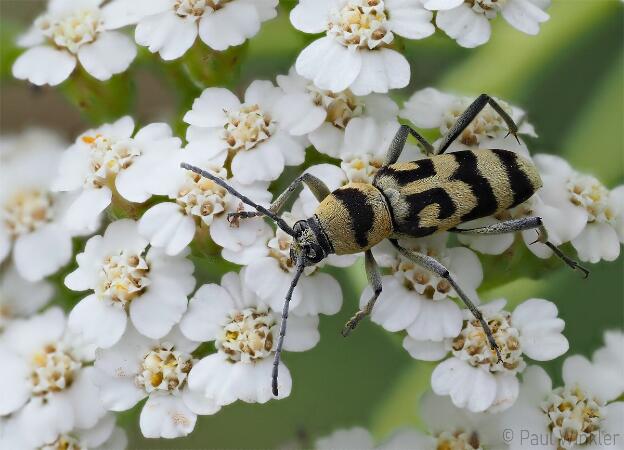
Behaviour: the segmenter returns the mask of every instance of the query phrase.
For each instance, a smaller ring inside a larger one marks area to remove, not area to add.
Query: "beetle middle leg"
[[[426,155],[434,155],[434,148],[431,143],[412,128],[406,125],[401,125],[397,131],[388,149],[383,165],[383,167],[396,163],[404,148],[409,134],[416,138],[423,147]]]
[[[482,94],[470,104],[466,110],[460,115],[455,123],[443,138],[438,147],[437,155],[445,152],[448,148],[471,123],[488,103],[502,118],[508,127],[509,133],[513,135],[518,140],[517,135],[518,127],[514,121],[496,101],[487,94]]]
[[[373,290],[373,295],[364,308],[358,311],[345,325],[341,333],[346,337],[357,326],[359,322],[371,313],[375,303],[382,291],[382,285],[381,274],[378,266],[370,249],[365,252],[365,267],[368,280]]]
[[[416,264],[434,273],[448,281],[462,301],[480,323],[486,335],[491,348],[495,351],[499,362],[503,360],[502,359],[499,348],[494,338],[490,327],[481,312],[461,289],[455,280],[450,274],[447,268],[435,259],[427,255],[412,251],[400,246],[396,239],[390,239],[390,241],[400,254]]]
[[[330,194],[330,191],[323,181],[317,177],[309,173],[304,173],[295,179],[277,198],[270,206],[269,210],[277,215],[282,208],[283,208],[287,201],[302,183],[305,183],[310,189],[317,200],[322,201],[326,196]],[[234,213],[229,213],[227,217],[231,224],[233,220],[249,218],[263,215],[261,212],[255,211],[242,211]]]
[[[453,228],[448,231],[461,234],[478,235],[494,235],[503,234],[532,229],[537,229],[537,239],[534,243],[540,242],[550,248],[556,256],[560,258],[563,262],[571,268],[577,270],[583,274],[584,278],[588,277],[589,271],[574,260],[566,255],[548,240],[548,235],[546,230],[540,217],[524,217],[526,218],[514,219],[505,221],[482,227],[473,228],[469,229]]]

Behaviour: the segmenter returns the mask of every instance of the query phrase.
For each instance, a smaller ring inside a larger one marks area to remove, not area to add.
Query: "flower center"
[[[437,443],[436,450],[482,450],[477,432],[469,433],[459,430],[452,433],[447,431],[440,433],[437,437]]]
[[[549,428],[559,443],[558,448],[570,448],[576,445],[590,444],[599,437],[600,425],[605,416],[606,411],[603,403],[589,396],[579,388],[560,387],[552,391],[549,397],[541,406],[542,411],[549,417]]]
[[[596,179],[592,176],[579,174],[567,181],[567,188],[569,192],[569,200],[575,205],[586,209],[589,215],[588,222],[610,223],[614,221],[615,213],[609,205],[609,190]]]
[[[458,138],[460,142],[468,146],[477,146],[483,139],[495,137],[502,132],[507,133],[506,125],[500,115],[488,104],[482,110]],[[451,108],[445,112],[440,130],[444,136],[456,122],[458,118],[473,101],[469,98],[462,98],[456,100]],[[503,109],[510,115],[512,114],[511,107],[503,101],[497,100]]]
[[[30,377],[32,395],[42,397],[54,392],[59,392],[70,387],[74,379],[75,372],[81,367],[81,363],[76,360],[62,345],[56,344],[50,344],[34,354],[31,361],[32,369]]]
[[[35,21],[35,25],[45,36],[53,41],[58,47],[65,48],[72,53],[77,53],[80,47],[84,44],[92,42],[96,39],[98,34],[103,31],[103,27],[99,9],[84,9],[75,11],[62,17],[54,17],[50,15],[44,15],[40,17]]]
[[[146,261],[141,255],[123,250],[108,256],[104,260],[103,265],[99,273],[99,279],[95,291],[99,298],[109,300],[125,308],[132,300],[143,292],[149,284],[150,281],[148,277],[149,267]]]
[[[256,307],[230,313],[230,320],[224,327],[220,336],[216,341],[217,348],[227,354],[231,362],[250,362],[271,356],[275,342],[274,337],[277,332],[277,322],[267,307]]]
[[[305,87],[312,97],[315,105],[323,107],[327,111],[327,115],[325,121],[340,129],[344,129],[352,118],[363,115],[364,105],[350,90],[341,91],[337,93],[317,88],[312,82]]]
[[[348,0],[344,6],[339,10],[333,10],[330,15],[327,34],[334,37],[339,42],[345,46],[353,48],[361,48],[365,47],[372,49],[391,43],[393,39],[393,33],[388,30],[387,21],[388,20],[383,0]]]
[[[176,391],[180,390],[185,382],[193,364],[191,355],[176,350],[173,344],[165,342],[146,354],[142,363],[140,371],[135,380],[136,384],[148,393],[156,390],[165,391]]]
[[[399,256],[395,260],[391,269],[394,275],[398,277],[406,289],[415,291],[430,300],[438,300],[446,298],[453,294],[451,285],[444,279],[424,269],[410,261]],[[410,249],[435,258],[439,260],[444,257],[444,251],[424,246],[417,246]]]
[[[122,170],[126,169],[132,165],[134,159],[142,153],[133,139],[124,139],[116,141],[108,138],[98,133],[94,136],[84,136],[80,139],[90,147],[91,152],[90,169],[90,173],[85,180],[85,186],[101,187],[105,185],[108,179],[113,177]]]
[[[252,105],[243,105],[239,110],[233,111],[226,111],[227,121],[222,136],[232,151],[249,150],[253,148],[258,144],[270,138],[272,134],[276,131],[276,123],[273,121],[268,113],[262,111],[257,103]]]
[[[227,3],[232,0],[175,0],[173,8],[175,13],[179,16],[184,18],[189,17],[200,18],[206,11],[208,9],[215,11],[222,8]]]
[[[452,351],[453,355],[475,367],[485,367],[491,372],[504,372],[515,374],[525,369],[526,365],[523,359],[518,330],[512,326],[510,313],[506,311],[500,311],[486,318],[488,324],[498,345],[502,358],[502,362],[497,362],[497,356],[488,343],[487,337],[479,321],[475,319],[464,321],[462,331],[452,342]]]
[[[82,450],[80,443],[77,439],[69,435],[60,435],[57,440],[53,442],[40,447],[40,450]]]
[[[342,157],[341,166],[347,177],[350,182],[371,183],[378,169],[382,166],[383,162],[379,159],[376,159],[368,154],[362,155],[346,155]]]
[[[472,10],[478,13],[485,15],[486,18],[490,19],[494,19],[497,15],[498,12],[502,11],[503,6],[507,3],[507,0],[465,0],[465,2],[471,6]]]
[[[197,174],[187,171],[187,181],[185,185],[178,193],[176,200],[178,204],[182,207],[187,215],[199,217],[206,225],[210,225],[213,221],[215,216],[225,211],[227,194],[227,191],[212,181]],[[224,179],[227,177],[226,169],[221,168],[214,174]]]
[[[4,205],[2,212],[2,218],[10,234],[14,237],[35,231],[43,225],[51,221],[53,217],[53,198],[50,193],[39,189],[32,188],[19,191],[9,198]]]
[[[275,236],[266,244],[269,248],[269,255],[277,260],[281,269],[285,272],[289,273],[293,271],[295,267],[290,257],[290,250],[293,240],[292,236],[289,235],[280,229],[277,229]]]

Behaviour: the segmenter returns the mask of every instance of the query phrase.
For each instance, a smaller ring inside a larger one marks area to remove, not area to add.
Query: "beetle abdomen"
[[[538,172],[532,163],[512,152],[504,150],[474,150],[438,155],[416,161],[394,164],[380,169],[373,182],[384,194],[391,209],[395,235],[418,237],[449,229],[467,221],[498,213],[517,205],[528,199],[542,184]]]
[[[315,212],[320,227],[324,231],[336,254],[340,255],[357,253],[368,249],[391,235],[392,231],[392,224],[389,209],[380,191],[372,185],[367,183],[351,183],[337,189],[329,195],[320,203]]]

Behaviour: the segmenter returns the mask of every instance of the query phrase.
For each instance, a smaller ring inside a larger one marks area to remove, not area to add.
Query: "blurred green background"
[[[491,93],[527,110],[540,138],[529,141],[529,150],[563,155],[579,170],[594,174],[610,188],[624,182],[624,3],[614,0],[553,0],[550,19],[535,38],[514,30],[500,18],[494,21],[491,42],[477,49],[463,49],[441,32],[423,41],[406,41],[404,51],[413,68],[410,87],[391,94],[398,100],[405,99],[415,90],[430,86],[465,94]],[[332,270],[342,283],[345,299],[342,311],[334,317],[321,317],[321,343],[310,352],[285,354],[295,384],[289,399],[264,405],[233,404],[216,415],[199,418],[195,431],[187,438],[170,441],[143,439],[139,433],[137,408],[119,417],[130,438],[130,449],[154,449],[273,448],[286,445],[309,447],[315,439],[338,428],[360,425],[371,429],[379,440],[398,426],[421,424],[416,405],[419,395],[428,388],[432,364],[414,362],[400,344],[401,340],[368,322],[346,341],[338,332],[354,311],[365,280],[360,263],[349,270]],[[0,5],[0,129],[3,135],[36,125],[56,129],[69,140],[91,125],[130,112],[141,123],[157,120],[169,121],[183,135],[179,117],[204,85],[225,84],[241,94],[252,79],[274,79],[277,74],[287,72],[301,49],[313,38],[293,30],[286,14],[295,2],[280,2],[280,17],[264,24],[260,33],[243,47],[222,55],[206,54],[206,47],[196,46],[187,57],[206,62],[193,73],[197,84],[193,86],[175,64],[165,64],[143,49],[130,70],[105,84],[69,82],[59,88],[34,88],[12,79],[9,69],[18,52],[12,42],[45,7],[45,2],[1,0]],[[588,281],[558,266],[531,278],[518,279],[519,267],[505,264],[497,276],[511,282],[480,292],[484,299],[504,297],[515,303],[531,297],[540,297],[555,301],[565,322],[572,353],[590,355],[602,342],[603,330],[622,327],[624,320],[624,259],[594,265]],[[202,281],[218,281],[224,268],[205,263],[197,271]],[[226,66],[237,60],[240,71],[228,71],[225,77],[209,72],[213,67]],[[563,357],[544,365],[553,378],[559,380]],[[486,284],[489,261],[484,260]],[[60,299],[67,303],[76,297],[66,296]]]

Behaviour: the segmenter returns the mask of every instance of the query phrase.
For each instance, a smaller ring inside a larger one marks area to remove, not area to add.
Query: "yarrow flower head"
[[[21,276],[13,265],[11,265],[0,273],[0,332],[2,332],[12,321],[16,319],[30,316],[51,300],[54,292],[54,286],[49,282],[44,280],[36,282],[28,282]]]
[[[569,347],[568,341],[561,333],[565,325],[563,321],[557,317],[558,312],[554,303],[541,299],[529,299],[517,306],[512,314],[504,310],[505,300],[498,300],[481,306],[480,309],[492,331],[503,360],[498,362],[496,354],[491,348],[482,327],[469,310],[464,310],[464,320],[460,333],[453,338],[440,342],[417,341],[408,336],[403,345],[414,358],[431,360],[442,359],[449,350],[452,356],[438,365],[432,373],[431,384],[434,392],[439,395],[449,395],[454,405],[475,412],[497,412],[508,408],[514,404],[518,395],[518,384],[517,374],[523,372],[526,367],[525,357],[540,361],[551,360],[565,353]]]
[[[30,446],[36,447],[56,440],[59,435],[77,428],[91,428],[104,416],[105,410],[99,399],[97,389],[91,380],[93,368],[86,365],[93,359],[93,349],[68,332],[64,313],[58,308],[51,308],[45,312],[27,319],[16,320],[8,326],[0,339],[0,358],[3,364],[3,380],[0,386],[0,415],[12,414],[14,428]]]
[[[424,9],[420,0],[408,2],[397,0],[301,0],[291,12],[290,19],[295,28],[307,33],[318,33],[325,32],[326,36],[316,40],[302,51],[296,60],[296,71],[302,76],[312,81],[320,89],[338,92],[348,89],[355,95],[366,95],[372,92],[386,93],[390,89],[405,87],[410,80],[410,67],[404,56],[389,47],[393,42],[395,34],[411,39],[423,39],[436,31],[431,23],[432,13]]]
[[[126,1],[123,14],[134,22],[138,22],[135,32],[136,43],[147,47],[152,52],[158,52],[165,61],[180,58],[194,43],[198,35],[203,42],[214,50],[224,50],[231,46],[237,46],[258,33],[261,23],[275,17],[278,0],[162,0],[145,2]]]
[[[65,217],[66,226],[74,228],[87,228],[93,231],[98,227],[100,215],[112,202],[115,195],[121,196],[121,201],[141,203],[147,200],[151,194],[163,194],[160,181],[165,178],[163,161],[181,147],[180,138],[173,137],[170,127],[163,123],[154,123],[146,126],[134,133],[135,124],[131,117],[126,116],[113,123],[103,125],[99,128],[87,131],[77,138],[76,142],[64,152],[54,184],[54,189],[60,191],[75,192],[77,196],[69,208]]]
[[[78,268],[65,278],[65,285],[73,290],[80,291],[90,290],[94,292],[81,300],[72,310],[69,317],[69,325],[71,329],[99,347],[107,348],[118,342],[127,327],[128,315],[132,323],[141,334],[154,339],[164,337],[180,319],[187,308],[187,295],[194,289],[193,266],[184,253],[174,256],[167,256],[160,248],[147,249],[148,241],[139,235],[136,221],[125,219],[114,222],[108,226],[103,236],[93,236],[86,244],[84,252],[77,255]]]
[[[499,13],[513,27],[520,31],[530,35],[536,35],[539,31],[540,24],[549,20],[549,15],[544,11],[550,6],[551,0],[426,0],[424,4],[425,8],[436,12],[436,25],[452,38],[456,40],[459,45],[470,48],[479,46],[486,43],[490,39],[491,29],[489,21],[496,18]]]
[[[615,400],[622,393],[617,383],[613,383],[609,373],[605,373],[600,366],[595,365],[582,356],[574,355],[565,360],[563,366],[563,386],[553,388],[551,380],[542,368],[535,366],[530,367],[525,371],[518,400],[514,406],[503,414],[503,420],[507,427],[518,437],[521,429],[534,439],[513,439],[509,444],[510,450],[530,449],[535,447],[535,439],[539,439],[540,448],[547,450],[574,449],[600,449],[619,448],[622,443],[617,441],[622,435],[622,419],[624,415],[624,402]]]
[[[577,172],[563,159],[554,155],[538,154],[534,159],[543,181],[544,185],[540,195],[544,204],[537,214],[543,214],[546,227],[552,240],[556,244],[571,242],[581,260],[595,263],[601,260],[612,261],[619,257],[621,244],[624,240],[624,186],[618,186],[611,191],[593,176]],[[558,213],[547,214],[549,210],[554,210]]]
[[[242,283],[246,273],[244,268],[240,274],[228,273],[221,279],[221,285],[209,284],[202,286],[190,301],[188,310],[180,324],[183,335],[194,341],[213,341],[217,352],[202,359],[190,370],[188,381],[190,388],[200,392],[208,399],[219,405],[227,405],[239,399],[246,402],[264,403],[274,397],[271,391],[271,374],[273,358],[278,338],[280,315]],[[319,342],[318,316],[299,317],[294,315],[289,318],[289,329],[284,342],[284,351],[305,351],[315,346]],[[284,363],[280,361],[278,384],[279,394],[277,398],[284,398],[291,394],[292,379]]]
[[[387,148],[398,127],[397,117],[399,107],[387,95],[375,94],[356,96],[349,90],[334,92],[318,88],[314,83],[297,74],[293,66],[287,75],[277,75],[277,83],[286,93],[284,101],[290,106],[280,118],[282,125],[295,135],[306,135],[317,150],[334,157],[341,157],[341,153],[345,152],[345,157],[355,151],[363,151],[359,145],[364,143],[364,149],[372,149],[374,153],[381,152]],[[300,106],[295,110],[294,105]]]
[[[268,204],[273,196],[268,190],[268,182],[258,181],[244,185],[232,178],[227,179],[227,170],[222,166],[202,157],[201,152],[186,149],[175,153],[167,162],[167,173],[159,181],[159,190],[174,201],[160,203],[147,210],[139,221],[139,232],[150,240],[151,245],[164,248],[167,254],[172,255],[179,253],[196,237],[200,240],[209,233],[211,239],[220,246],[234,252],[239,252],[243,247],[253,244],[264,229],[265,225],[262,218],[251,218],[230,222],[227,214],[250,210],[250,208],[213,181],[180,167],[180,162],[191,163],[205,169],[222,178],[238,191],[262,204]]]
[[[58,137],[50,133],[30,131],[4,142],[0,162],[0,261],[4,260],[12,251],[12,259],[20,276],[29,281],[37,281],[55,272],[69,261],[72,250],[71,237],[84,231],[84,229],[70,230],[64,225],[63,218],[70,199],[64,194],[57,194],[51,191],[52,180],[63,145]]]
[[[140,418],[140,427],[144,436],[150,438],[174,438],[188,435],[194,428],[198,414],[214,414],[221,408],[212,401],[208,400],[200,393],[189,390],[188,375],[197,360],[193,358],[192,353],[200,344],[187,340],[175,326],[169,334],[159,339],[146,338],[129,326],[121,339],[109,349],[98,349],[96,353],[94,381],[100,390],[102,400],[106,408],[113,411],[123,411],[131,408],[147,396],[147,401],[142,408]]]
[[[304,159],[304,146],[301,139],[290,135],[277,118],[287,115],[291,108],[299,108],[298,104],[289,104],[279,100],[284,96],[283,91],[267,81],[253,81],[246,90],[243,104],[230,90],[222,88],[208,88],[194,101],[192,109],[184,117],[184,121],[190,125],[187,131],[188,150],[214,160],[215,164],[223,164],[227,157],[231,157],[231,169],[233,177],[243,184],[249,184],[255,181],[271,181],[279,177],[285,166],[300,165]]]
[[[124,25],[119,19],[118,10],[121,0],[115,0],[101,7],[102,0],[51,0],[48,5],[48,10],[37,18],[32,28],[18,40],[18,44],[28,48],[13,64],[13,75],[19,79],[26,79],[37,85],[56,85],[66,80],[73,71],[78,61],[90,75],[100,80],[107,80],[113,75],[125,71],[136,56],[136,48],[131,39],[119,32],[113,30]]]

